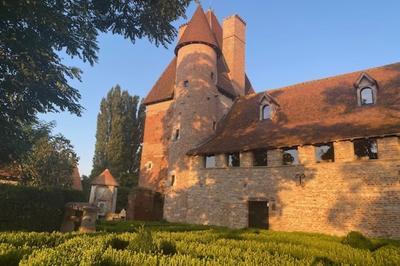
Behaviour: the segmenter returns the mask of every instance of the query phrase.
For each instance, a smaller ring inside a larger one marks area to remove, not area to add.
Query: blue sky
[[[392,63],[400,61],[400,0],[334,0],[329,1],[313,0],[262,0],[235,0],[202,0],[202,4],[205,9],[211,6],[220,20],[232,14],[239,14],[247,23],[247,43],[246,58],[247,72],[257,92],[301,82]],[[60,113],[41,115],[42,120],[56,121],[55,133],[61,133],[71,140],[80,158],[79,166],[81,174],[90,174],[95,143],[96,121],[100,102],[110,88],[117,84],[131,93],[144,98],[173,56],[174,43],[167,49],[155,46],[144,39],[134,44],[118,35],[106,34],[99,37],[99,62],[92,67],[78,60],[63,56],[65,64],[79,67],[83,70],[82,81],[69,82],[82,93],[81,104],[86,108],[81,118],[67,113]],[[192,3],[187,11],[188,19],[193,13],[196,5]],[[173,24],[177,26],[186,21],[182,19]]]

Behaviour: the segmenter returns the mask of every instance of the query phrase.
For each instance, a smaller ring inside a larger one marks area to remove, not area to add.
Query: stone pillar
[[[226,155],[224,154],[217,154],[219,155],[215,155],[216,163],[216,167],[219,168],[223,168],[227,167],[227,162]]]
[[[315,147],[311,145],[306,145],[304,146],[299,146],[298,149],[298,153],[300,164],[308,164],[315,163]]]
[[[378,150],[378,159],[400,159],[400,143],[399,137],[386,137],[382,138],[378,138],[377,140]]]
[[[253,165],[253,152],[247,151],[248,152],[244,152],[240,153],[240,166],[243,167],[252,167]]]
[[[91,232],[95,232],[96,230],[96,224],[97,212],[97,208],[93,206],[86,206],[84,207],[83,208],[83,214],[80,229],[79,227],[79,232],[85,232],[83,233]]]
[[[268,150],[267,153],[267,162],[268,166],[274,167],[275,166],[279,166],[283,165],[283,157],[282,150],[280,149],[276,149],[272,150]]]
[[[334,147],[334,156],[335,162],[347,162],[354,161],[355,157],[354,152],[354,146],[353,142],[349,141],[339,141],[333,143]]]

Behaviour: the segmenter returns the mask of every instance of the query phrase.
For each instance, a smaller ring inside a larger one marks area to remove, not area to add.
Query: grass
[[[400,265],[400,242],[395,240],[375,239],[368,239],[357,233],[350,234],[346,237],[341,237],[318,234],[295,232],[290,233],[251,229],[235,230],[219,227],[179,224],[163,222],[130,222],[99,222],[98,227],[99,232],[92,234],[31,233],[27,232],[6,232],[0,233],[0,265],[7,265]]]

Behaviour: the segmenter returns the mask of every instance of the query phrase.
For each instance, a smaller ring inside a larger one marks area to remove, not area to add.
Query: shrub
[[[165,255],[172,255],[176,254],[177,251],[175,242],[168,240],[162,240],[159,244],[158,248],[161,253]]]
[[[111,239],[109,245],[114,249],[118,250],[122,250],[126,249],[129,244],[129,242],[115,237]]]
[[[9,266],[18,265],[20,261],[25,254],[29,254],[31,252],[29,248],[23,247],[25,248],[18,248],[6,243],[0,243],[0,265],[5,265]]]
[[[150,230],[145,228],[143,224],[142,226],[141,226],[137,229],[137,233],[136,236],[133,241],[129,242],[128,249],[134,251],[138,251],[146,253],[151,253],[156,252],[157,248],[154,242],[152,234]]]
[[[311,266],[332,266],[339,265],[337,264],[328,258],[324,257],[314,257],[311,263]]]
[[[83,201],[83,194],[79,191],[51,188],[39,188],[23,186],[19,186],[0,184],[0,230],[18,230],[41,231],[50,231],[59,230],[62,221],[65,203],[72,201]]]
[[[374,250],[374,246],[372,242],[367,238],[359,232],[355,231],[351,231],[351,232],[347,234],[347,236],[343,239],[342,243],[345,244],[346,244],[354,248],[370,250]]]

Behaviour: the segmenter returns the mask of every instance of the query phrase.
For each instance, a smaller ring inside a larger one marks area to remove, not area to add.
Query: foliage
[[[12,257],[14,262],[20,260],[20,265],[236,265],[400,265],[400,241],[387,241],[392,243],[373,252],[363,249],[353,248],[348,245],[340,243],[342,238],[319,234],[274,232],[260,229],[256,234],[254,230],[229,230],[225,228],[210,227],[200,231],[189,231],[193,228],[187,225],[188,231],[167,232],[158,230],[166,227],[185,226],[181,224],[154,223],[143,225],[137,232],[113,233],[102,232],[91,234],[31,233],[24,232],[14,233],[0,233],[0,261],[4,253],[8,255],[8,262]],[[225,239],[220,236],[228,232],[240,234],[241,239]],[[25,256],[18,255],[23,248]],[[133,225],[137,228],[138,224],[134,221]],[[145,228],[152,228],[151,232]]]
[[[78,162],[78,158],[69,140],[60,134],[55,136],[49,134],[41,137],[35,141],[30,151],[29,151],[22,156],[21,163],[23,171],[23,174],[31,185],[38,186],[46,186],[70,188],[72,184],[72,173]]]
[[[369,250],[373,250],[374,248],[374,244],[367,238],[359,232],[355,231],[352,231],[347,234],[347,236],[343,239],[342,243],[345,244],[346,244],[354,248],[365,249]]]
[[[0,128],[2,128],[0,152],[0,163],[10,159],[14,154],[15,141],[23,140],[22,128],[24,123],[33,122],[36,118],[37,113],[56,112],[66,110],[74,114],[81,115],[82,107],[78,102],[81,96],[77,89],[68,84],[69,79],[80,79],[81,69],[63,64],[60,51],[72,57],[77,57],[93,65],[98,59],[97,54],[99,50],[97,40],[99,34],[109,32],[121,35],[130,40],[134,43],[136,39],[146,37],[157,45],[165,45],[172,42],[176,34],[176,29],[170,24],[184,14],[190,0],[150,1],[133,0],[129,1],[110,0],[106,1],[92,0],[84,1],[76,0],[62,1],[56,0],[28,1],[2,0],[0,4]]]
[[[130,191],[131,193],[131,188],[127,187],[118,187],[117,198],[116,208],[116,212],[120,212],[123,209],[127,210],[128,204],[128,198]]]
[[[131,187],[137,184],[137,178],[139,171],[144,118],[144,109],[143,105],[139,105],[139,97],[129,95],[128,91],[122,91],[118,84],[108,92],[107,97],[102,99],[97,120],[97,125],[95,154],[93,160],[93,168],[91,176],[94,177],[100,174],[104,169],[108,168],[122,186]]]
[[[73,201],[83,201],[83,196],[81,192],[69,190],[53,188],[40,188],[21,186],[6,185],[2,184],[0,187],[0,230],[20,230],[43,231],[49,231],[58,230],[61,224],[65,203]]]

